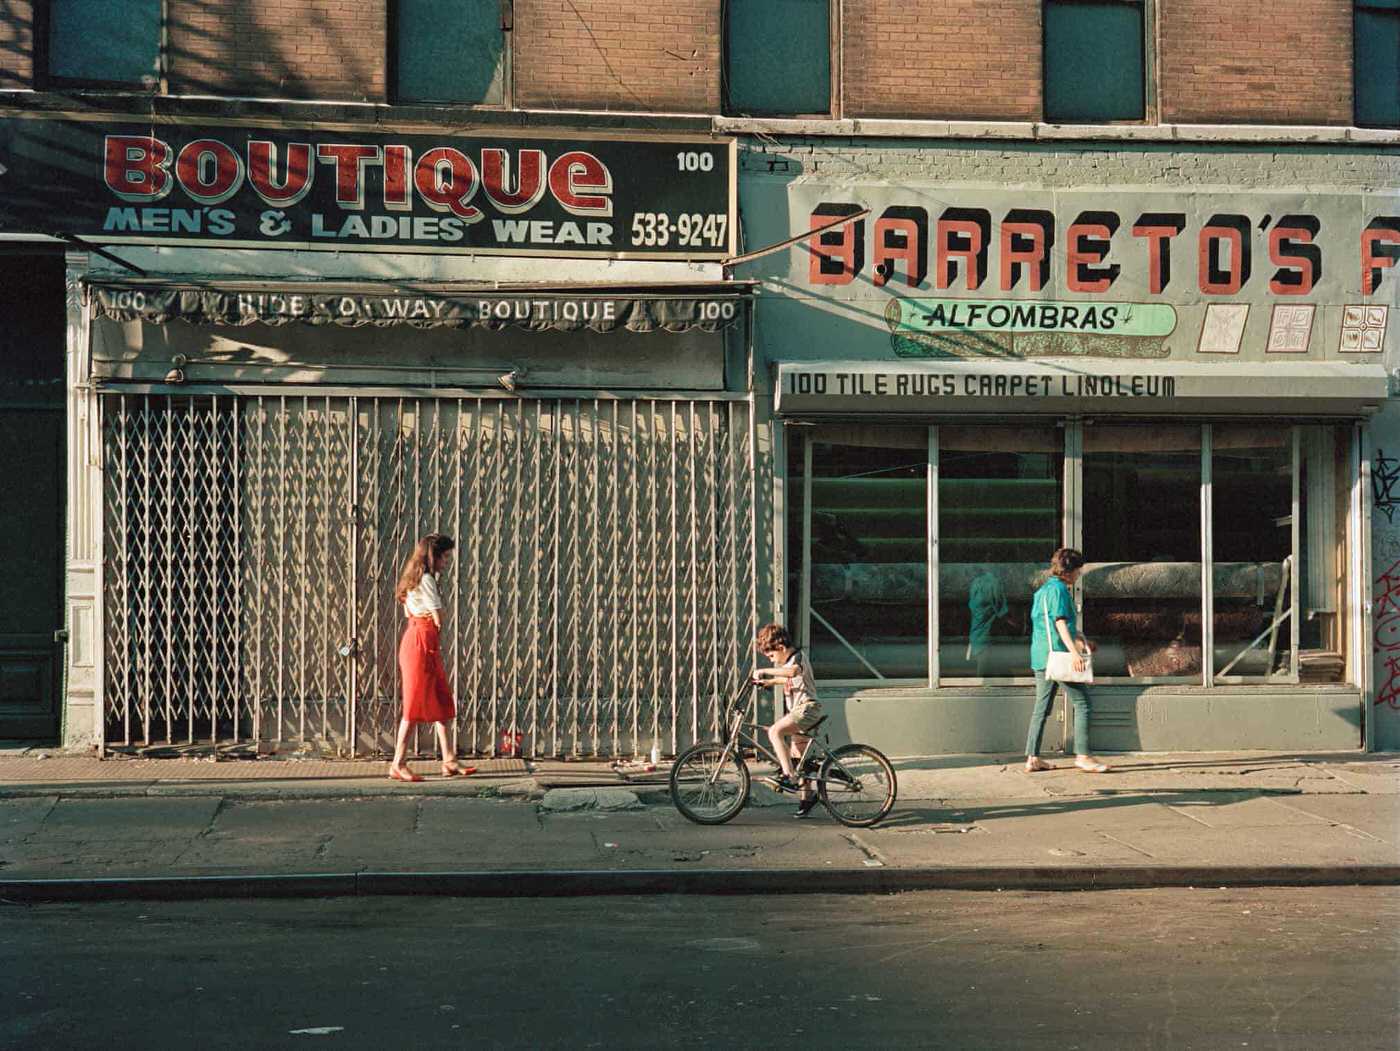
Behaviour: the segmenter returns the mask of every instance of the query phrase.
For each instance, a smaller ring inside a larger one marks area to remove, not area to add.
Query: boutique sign
[[[390,293],[359,288],[324,288],[315,286],[238,288],[213,285],[185,286],[128,281],[88,283],[88,300],[95,316],[119,322],[184,323],[239,326],[255,324],[277,326],[295,323],[349,327],[381,327],[522,329],[537,331],[721,331],[743,317],[744,305],[739,295],[639,294],[634,296],[537,294],[443,293],[406,289]]]
[[[139,125],[21,118],[0,123],[0,187],[0,231],[75,235],[104,243],[186,243],[269,247],[713,259],[732,254],[734,142],[709,138],[523,137],[455,132],[398,134],[186,125]]]

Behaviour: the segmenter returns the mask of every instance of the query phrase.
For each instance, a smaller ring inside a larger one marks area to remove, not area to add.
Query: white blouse
[[[432,612],[441,610],[443,605],[434,574],[424,573],[418,585],[407,593],[404,605],[406,616],[419,617],[429,616]]]

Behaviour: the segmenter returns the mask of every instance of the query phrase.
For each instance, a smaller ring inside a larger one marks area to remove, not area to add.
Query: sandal
[[[794,815],[795,818],[801,819],[806,817],[819,802],[818,796],[813,795],[806,798],[800,799]]]
[[[1028,757],[1024,768],[1025,772],[1030,773],[1046,771],[1054,769],[1052,766],[1046,763],[1038,757]]]
[[[422,782],[425,778],[406,768],[399,768],[391,767],[388,775],[390,779],[405,782]]]
[[[1100,774],[1105,773],[1109,771],[1109,766],[1087,757],[1077,757],[1074,764],[1076,768],[1082,771],[1091,773]]]
[[[441,771],[443,777],[464,776],[469,776],[475,773],[477,768],[473,766],[462,767],[455,764],[442,764]]]

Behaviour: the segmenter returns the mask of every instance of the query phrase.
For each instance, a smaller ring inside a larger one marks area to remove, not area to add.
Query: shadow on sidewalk
[[[324,775],[244,777],[136,777],[120,779],[73,779],[63,780],[19,779],[0,781],[0,794],[18,789],[28,790],[30,794],[51,794],[60,795],[73,791],[136,791],[157,787],[170,790],[200,786],[252,789],[273,785],[300,784],[323,784],[329,787],[352,782],[399,784],[380,772],[347,775]],[[466,787],[475,783],[520,780],[527,776],[513,773],[478,773],[465,777],[445,777],[434,771],[419,771],[424,780],[415,784],[454,784]],[[414,784],[404,784],[403,794],[412,795]]]
[[[1062,798],[970,806],[948,805],[933,807],[898,807],[878,827],[884,829],[896,829],[907,826],[950,825],[970,825],[1003,819],[1048,817],[1065,814],[1127,809],[1150,804],[1207,808],[1231,804],[1266,795],[1253,790],[1242,789],[1237,791],[1158,791],[1135,794],[1119,794],[1091,797]]]
[[[1400,754],[1351,752],[1309,753],[1296,752],[1234,753],[1208,758],[1187,756],[1154,758],[1150,755],[1099,751],[1097,755],[1109,762],[1114,771],[1163,771],[1249,767],[1255,769],[1289,766],[1305,763],[1324,765],[1347,764],[1373,764],[1400,765]],[[1025,758],[1018,754],[986,754],[898,758],[891,760],[897,771],[933,771],[976,768],[1019,767]],[[1051,755],[1051,760],[1061,760],[1059,755]]]

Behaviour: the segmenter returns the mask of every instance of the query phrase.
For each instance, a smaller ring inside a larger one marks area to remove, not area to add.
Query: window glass
[[[1084,574],[1082,631],[1100,646],[1094,661],[1096,677],[1130,676],[1136,679],[1200,679],[1202,669],[1201,594],[1200,425],[1112,425],[1097,421],[1083,428],[1083,553],[1089,565]]]
[[[120,84],[152,89],[158,85],[161,30],[161,0],[52,0],[49,19],[49,75],[54,78],[102,84]]]
[[[1221,424],[1212,426],[1212,521],[1214,669],[1216,676],[1263,680],[1291,675],[1293,536],[1293,428],[1252,424]]]
[[[1346,524],[1350,499],[1350,434],[1346,426],[1316,425],[1300,427],[1300,548],[1299,677],[1304,683],[1338,683],[1350,681],[1346,664],[1347,642],[1345,609],[1349,559]]]
[[[1143,119],[1145,115],[1145,77],[1143,3],[1139,2],[1082,2],[1078,0],[1048,0],[1044,9],[1044,38],[1045,118],[1052,122],[1084,122]]]
[[[397,68],[396,95],[400,100],[476,104],[502,104],[504,99],[505,38],[499,0],[456,0],[450,4],[434,0],[398,0],[395,32]]]
[[[1358,125],[1394,127],[1400,126],[1400,0],[1373,1],[1356,5],[1355,16],[1354,96],[1355,120]]]
[[[830,110],[831,82],[829,0],[732,0],[727,4],[725,83],[728,111],[737,114],[827,114]]]
[[[1016,427],[988,426],[940,426],[938,434],[939,596],[940,674],[942,678],[1031,676],[1029,604],[1061,535],[1063,461],[1062,429],[1052,425]]]
[[[927,481],[928,477],[928,431],[926,427],[855,427],[825,428],[813,437],[811,500],[810,657],[818,679],[928,679]]]

